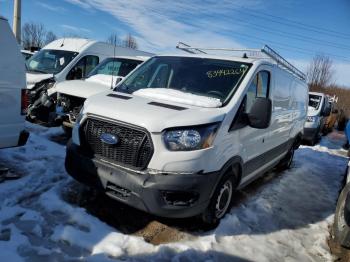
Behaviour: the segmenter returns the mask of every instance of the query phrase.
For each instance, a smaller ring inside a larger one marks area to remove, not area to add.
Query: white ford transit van
[[[87,98],[93,95],[110,89],[115,87],[117,81],[119,81],[123,78],[149,57],[131,56],[119,56],[117,57],[111,57],[104,60],[96,67],[91,72],[86,79],[82,80],[65,81],[57,84],[56,88],[58,96],[56,108],[57,117],[56,120],[57,123],[62,123],[63,128],[70,134],[72,128],[84,102]]]
[[[83,183],[103,189],[108,196],[139,209],[164,217],[188,217],[200,214],[203,220],[208,223],[217,223],[229,209],[234,189],[244,186],[277,165],[284,168],[290,167],[295,149],[299,146],[307,113],[308,89],[302,73],[286,61],[266,45],[263,50],[249,50],[240,57],[200,54],[157,56],[150,58],[118,84],[115,90],[101,93],[87,99],[74,127],[71,142],[67,145],[66,168],[70,175]],[[180,47],[189,52],[198,49]]]
[[[325,123],[325,117],[330,116],[331,106],[326,95],[322,93],[310,92],[309,95],[308,111],[307,115],[307,119],[305,123],[304,130],[303,140],[310,142],[313,145],[318,141],[321,136],[322,131]]]
[[[153,54],[129,48],[117,47],[110,44],[89,39],[69,38],[63,38],[51,42],[26,61],[27,73],[27,86],[30,91],[30,105],[28,111],[28,120],[38,120],[44,122],[48,122],[51,112],[54,112],[56,99],[56,83],[69,80],[83,79],[103,60],[114,55],[131,56],[152,56]]]
[[[0,41],[0,148],[20,146],[26,144],[29,134],[25,129],[25,115],[28,104],[27,101],[25,71],[24,59],[20,52],[17,42],[5,18],[0,17],[0,30],[1,34]]]

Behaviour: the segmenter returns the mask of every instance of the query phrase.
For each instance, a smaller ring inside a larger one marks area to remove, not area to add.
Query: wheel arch
[[[227,161],[220,170],[219,173],[219,175],[214,186],[210,196],[211,198],[218,184],[221,180],[224,175],[235,167],[239,168],[238,169],[238,175],[236,183],[236,185],[237,187],[240,183],[242,178],[243,168],[243,161],[241,157],[239,156],[234,156]]]

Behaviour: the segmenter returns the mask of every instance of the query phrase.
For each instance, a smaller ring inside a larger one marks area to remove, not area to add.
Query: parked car
[[[303,140],[308,142],[312,145],[316,144],[319,139],[320,139],[321,135],[325,122],[325,117],[330,115],[331,108],[328,99],[326,95],[322,93],[310,92],[309,94],[309,98],[307,118],[304,128]]]
[[[101,93],[87,99],[73,129],[72,139],[68,144],[65,164],[67,172],[77,180],[91,186],[103,189],[108,196],[133,207],[164,217],[189,217],[201,214],[203,221],[210,224],[216,224],[229,210],[234,190],[245,186],[277,165],[281,168],[287,168],[291,165],[295,150],[300,145],[307,109],[308,89],[303,76],[293,67],[286,63],[290,70],[278,66],[274,59],[249,57],[220,56],[203,54],[187,55],[155,56],[145,62],[120,82],[114,90]]]
[[[118,57],[111,57],[106,59],[93,69],[86,79],[82,80],[65,81],[57,84],[56,88],[58,96],[56,110],[57,115],[56,122],[62,124],[63,128],[67,134],[71,135],[71,130],[80,111],[86,99],[95,94],[114,88],[117,81],[119,81],[133,70],[140,64],[150,57],[130,56],[120,56]]]
[[[51,113],[55,113],[56,91],[56,83],[69,80],[84,79],[98,64],[98,63],[106,58],[116,55],[135,56],[149,56],[154,55],[149,53],[129,48],[118,47],[102,42],[87,39],[71,38],[64,38],[53,41],[36,53],[26,62],[27,70],[27,86],[30,92],[30,105],[28,111],[28,120],[31,121],[51,122]]]
[[[21,52],[25,60],[27,60],[33,56],[34,52],[33,52],[26,50],[21,50]]]
[[[322,132],[323,135],[327,135],[328,133],[332,132],[333,129],[337,121],[338,117],[338,110],[334,101],[329,101],[330,109],[330,114],[325,119],[325,121]]]
[[[15,147],[25,145],[30,134],[25,129],[25,115],[28,104],[27,103],[25,72],[24,58],[21,54],[15,38],[6,19],[0,16],[0,30],[1,34],[0,41],[0,103],[0,148]]]
[[[345,185],[342,190],[340,194],[338,199],[337,204],[334,220],[333,229],[333,238],[336,244],[346,248],[350,248],[350,172],[349,168],[350,162],[349,163],[346,174]]]

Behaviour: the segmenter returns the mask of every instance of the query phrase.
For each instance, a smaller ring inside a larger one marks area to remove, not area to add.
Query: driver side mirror
[[[266,98],[265,98],[260,97],[256,98],[254,103],[251,108],[250,112],[247,114],[249,125],[254,128],[260,129],[264,129],[268,127],[270,123],[272,111],[272,103],[270,99]]]
[[[332,107],[329,106],[325,107],[325,108],[322,115],[326,117],[328,117],[330,114],[331,112],[331,108]]]
[[[118,76],[118,78],[117,76],[114,82],[114,85],[110,88],[113,90],[118,84],[119,83],[125,78],[123,77]]]
[[[67,76],[67,80],[73,80],[82,79],[83,77],[83,72],[81,68],[77,67],[75,68],[74,68],[69,72]]]

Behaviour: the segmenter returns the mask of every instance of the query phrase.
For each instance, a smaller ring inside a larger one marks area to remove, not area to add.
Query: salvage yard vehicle
[[[25,70],[24,59],[17,44],[17,42],[10,28],[7,20],[0,16],[0,30],[1,34],[0,41],[0,103],[0,148],[15,147],[25,145],[30,134],[25,129],[25,117],[27,106],[27,94],[25,76]]]
[[[27,70],[27,88],[29,89],[30,103],[27,119],[30,121],[40,121],[46,123],[51,121],[52,113],[55,115],[56,89],[56,83],[69,80],[84,79],[102,60],[116,55],[131,56],[151,56],[153,54],[129,48],[119,47],[106,43],[88,39],[72,38],[64,38],[53,41],[36,53],[26,62]]]
[[[329,96],[328,98],[329,100],[330,112],[329,116],[325,118],[325,121],[322,132],[323,135],[326,135],[332,131],[337,121],[338,117],[338,111],[336,103],[337,103],[338,99],[338,98],[334,96],[332,97]]]
[[[326,117],[330,115],[331,107],[328,98],[325,94],[321,93],[313,92],[309,92],[309,99],[307,119],[304,127],[304,131],[303,140],[308,142],[312,145],[315,145],[321,136],[325,122]]]
[[[56,88],[58,96],[56,108],[57,117],[55,121],[61,123],[64,130],[70,135],[71,129],[75,123],[75,121],[85,101],[88,97],[103,91],[109,90],[115,86],[117,81],[119,81],[133,70],[140,64],[150,57],[130,56],[121,56],[119,57],[111,57],[104,60],[94,69],[91,72],[86,79],[82,80],[65,81],[57,84]]]
[[[269,170],[277,166],[282,169],[290,168],[295,151],[300,144],[307,112],[308,92],[304,74],[266,45],[263,49],[248,49],[244,54],[236,56],[206,54],[206,49],[189,47],[179,43],[178,48],[191,53],[182,55],[154,56],[145,62],[120,82],[114,90],[101,93],[87,98],[73,129],[72,140],[68,143],[65,163],[67,172],[75,179],[90,186],[102,189],[110,197],[131,206],[159,216],[176,218],[200,215],[203,221],[209,224],[216,224],[229,211],[234,190],[245,186]],[[242,50],[229,49],[233,54]]]

